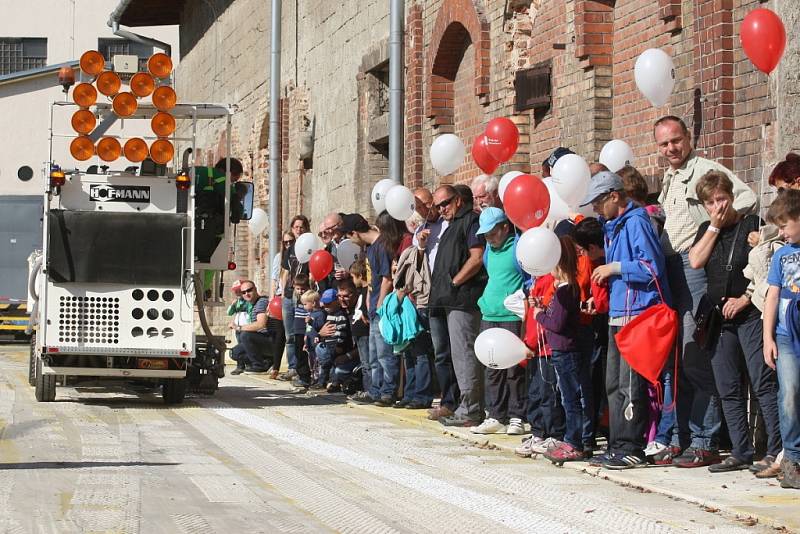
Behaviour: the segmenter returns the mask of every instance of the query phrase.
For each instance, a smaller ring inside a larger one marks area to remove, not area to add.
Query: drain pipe
[[[405,0],[390,0],[389,70],[389,178],[398,183],[403,184],[403,149],[404,127],[404,82],[403,78],[404,70],[404,26]]]
[[[127,39],[131,41],[146,45],[150,45],[163,50],[167,55],[171,57],[171,45],[156,39],[147,37],[125,30],[119,29],[119,20],[132,0],[121,0],[115,9],[111,13],[107,24],[111,28],[114,35]]]
[[[269,259],[267,266],[270,270],[275,255],[279,249],[280,230],[278,226],[280,163],[280,131],[279,127],[280,113],[281,35],[281,0],[271,0],[271,56],[270,79],[270,109],[269,142],[270,151],[269,160]]]

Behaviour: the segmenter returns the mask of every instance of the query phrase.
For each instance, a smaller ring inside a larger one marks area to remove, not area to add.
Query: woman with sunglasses
[[[303,215],[296,215],[291,219],[289,232],[293,239],[284,238],[284,247],[281,266],[282,270],[281,284],[283,297],[282,308],[283,321],[287,339],[292,339],[294,324],[294,311],[296,304],[294,296],[294,279],[297,274],[308,274],[308,264],[301,264],[295,255],[294,244],[299,236],[310,231],[310,224],[308,218]],[[288,363],[288,372],[278,377],[288,380],[296,376],[296,360],[294,342],[286,342],[286,352]]]

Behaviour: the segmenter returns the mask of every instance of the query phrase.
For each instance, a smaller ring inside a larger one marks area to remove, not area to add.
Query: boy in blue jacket
[[[666,277],[665,262],[661,246],[645,209],[630,201],[625,193],[622,179],[614,173],[603,171],[594,176],[582,205],[591,204],[595,212],[605,220],[604,227],[606,263],[593,270],[592,279],[596,284],[607,280],[609,288],[609,341],[607,359],[606,390],[609,404],[609,445],[606,454],[598,459],[599,464],[609,469],[624,469],[646,466],[644,451],[649,409],[648,404],[647,381],[633,370],[622,357],[616,343],[615,334],[633,318],[651,306],[661,303],[651,270],[658,279],[666,299],[669,294]]]

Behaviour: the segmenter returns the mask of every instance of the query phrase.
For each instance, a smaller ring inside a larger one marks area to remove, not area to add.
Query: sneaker
[[[730,456],[719,463],[713,464],[708,467],[709,472],[714,473],[722,473],[748,469],[751,464],[750,463],[739,459],[733,456]]]
[[[602,467],[611,470],[622,470],[642,467],[646,467],[647,463],[645,459],[636,455],[616,454],[603,463]]]
[[[800,489],[800,466],[799,464],[785,458],[782,462],[781,467],[783,473],[783,477],[780,483],[781,487],[787,489]]]
[[[775,456],[771,455],[766,455],[765,457],[758,461],[752,463],[748,468],[750,472],[754,473],[758,473],[768,468],[774,464],[776,460]]]
[[[233,375],[239,375],[244,373],[245,371],[245,369],[240,367],[238,367],[233,370],[232,370],[230,374]]]
[[[395,401],[393,397],[389,396],[383,396],[373,402],[373,405],[381,407],[391,407]]]
[[[552,437],[548,437],[537,444],[533,444],[531,447],[532,453],[540,454],[544,454],[556,447],[557,447],[560,442]]]
[[[664,451],[668,448],[667,445],[665,445],[656,441],[650,441],[644,451],[646,457],[651,457],[656,455]]]
[[[584,460],[584,456],[583,451],[578,450],[569,444],[561,441],[558,446],[544,453],[545,458],[558,465],[563,465],[563,462]]]
[[[405,399],[401,399],[397,401],[391,406],[394,408],[398,408],[398,409],[407,407],[411,402],[411,400]]]
[[[285,372],[277,375],[276,378],[278,380],[285,381],[289,381],[294,378],[298,376],[296,370],[294,369],[290,369]]]
[[[441,406],[429,410],[427,418],[431,420],[437,421],[442,418],[447,417],[451,417],[456,414],[451,410],[445,406]]]
[[[523,440],[522,444],[518,447],[514,449],[514,453],[518,456],[526,458],[530,457],[533,453],[532,446],[542,443],[544,439],[537,436],[531,435]]]
[[[782,473],[781,463],[776,462],[771,465],[765,469],[755,473],[755,477],[761,479],[778,478]]]
[[[651,457],[652,461],[655,465],[673,465],[673,460],[681,454],[681,449],[676,446],[672,445],[665,448],[665,449]]]
[[[479,425],[470,429],[470,432],[476,434],[498,434],[506,432],[506,426],[497,420],[493,418],[487,418]]]
[[[589,466],[596,467],[601,467],[615,456],[608,450],[603,453],[599,455],[592,457],[589,461]]]
[[[443,417],[438,420],[440,424],[444,426],[453,427],[471,427],[478,426],[481,422],[464,417],[456,415],[447,417]]]
[[[410,401],[405,407],[406,409],[413,410],[429,409],[430,407],[430,403],[428,403],[417,401]]]
[[[525,433],[524,425],[520,418],[511,418],[509,423],[506,429],[506,435],[521,435]]]
[[[672,463],[677,467],[686,468],[691,468],[709,466],[713,464],[720,463],[721,459],[718,452],[700,448],[688,447],[681,455],[674,458]]]
[[[372,404],[375,400],[366,392],[362,391],[354,394],[346,398],[350,401],[359,404]]]
[[[337,383],[330,383],[327,388],[327,392],[330,393],[337,393],[341,392],[341,385]]]
[[[322,384],[318,383],[314,383],[309,386],[309,390],[316,391],[321,391],[326,390],[326,386]]]

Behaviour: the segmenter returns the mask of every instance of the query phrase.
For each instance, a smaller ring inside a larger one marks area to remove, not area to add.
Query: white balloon
[[[525,359],[527,354],[527,348],[518,336],[508,330],[501,328],[490,328],[480,333],[475,340],[474,349],[477,357],[486,367],[494,369],[508,369]]]
[[[569,218],[571,210],[564,200],[559,195],[551,178],[543,178],[543,182],[547,188],[550,195],[550,206],[547,219],[549,221],[557,222]]]
[[[416,200],[412,191],[407,187],[398,184],[394,186],[386,193],[385,200],[385,207],[389,214],[394,218],[401,221],[405,221],[412,216],[416,209]]]
[[[295,242],[295,255],[300,263],[307,263],[314,252],[322,248],[322,244],[318,237],[312,233],[305,233],[299,236]]]
[[[379,214],[386,209],[385,204],[385,196],[388,191],[398,183],[393,180],[388,178],[387,179],[383,179],[376,183],[372,190],[371,195],[372,204],[377,214]]]
[[[552,272],[560,260],[561,254],[561,245],[559,239],[552,230],[541,227],[535,227],[524,232],[517,243],[516,254],[518,262],[525,271],[534,276],[541,276]]]
[[[499,183],[498,187],[498,191],[499,197],[502,201],[504,193],[507,187],[511,182],[514,178],[525,173],[518,171],[510,171],[503,175]]]
[[[253,235],[259,235],[267,228],[268,224],[268,215],[264,209],[260,208],[254,208],[251,217],[248,223],[250,231]]]
[[[565,203],[569,206],[575,206],[582,201],[587,193],[591,178],[591,172],[587,163],[584,158],[576,154],[567,154],[559,158],[552,170],[552,182],[558,194]]]
[[[353,263],[361,257],[362,251],[361,247],[349,239],[345,239],[336,246],[336,259],[339,264],[345,271],[349,270]]]
[[[599,158],[599,162],[607,167],[610,171],[615,173],[625,166],[633,164],[634,158],[633,149],[624,141],[615,139],[605,144],[602,149]]]
[[[669,99],[675,85],[676,77],[674,64],[671,57],[660,49],[648,49],[637,58],[634,69],[635,82],[640,92],[656,107],[664,106]]]
[[[451,174],[461,166],[465,158],[466,150],[464,145],[460,138],[453,134],[444,134],[437,137],[430,147],[430,157],[432,165],[439,175],[447,175]]]

